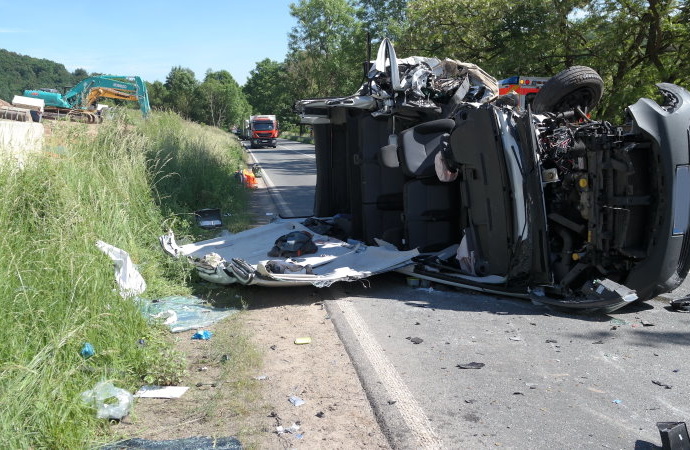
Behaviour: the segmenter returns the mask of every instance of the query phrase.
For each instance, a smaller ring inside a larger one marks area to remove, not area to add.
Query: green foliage
[[[0,235],[0,340],[0,391],[3,397],[0,412],[0,448],[83,448],[103,438],[104,422],[95,418],[95,412],[80,401],[80,393],[93,387],[97,381],[110,380],[117,386],[132,391],[145,382],[172,383],[180,378],[184,366],[179,354],[174,353],[166,330],[148,325],[134,300],[121,298],[115,289],[112,261],[94,246],[97,239],[127,250],[147,282],[147,298],[187,293],[190,268],[163,255],[156,239],[168,224],[179,223],[192,230],[190,213],[204,202],[222,199],[231,211],[245,210],[241,196],[234,197],[232,173],[241,157],[232,137],[216,129],[185,123],[172,113],[156,113],[146,123],[136,114],[103,123],[95,135],[83,124],[55,123],[48,149],[60,147],[59,156],[38,153],[20,170],[7,159],[0,164],[0,226],[4,232]],[[84,342],[92,343],[97,353],[85,361],[78,353]],[[210,177],[208,182],[195,182],[193,172],[197,178]],[[176,178],[177,186],[165,182]]]
[[[194,106],[196,89],[198,84],[193,71],[190,69],[178,66],[172,68],[166,79],[165,86],[167,95],[165,101],[171,108],[185,118],[191,118]]]
[[[365,30],[370,32],[372,40],[380,42],[385,36],[393,41],[404,38],[403,34],[406,18],[407,0],[356,0],[355,3],[358,8],[356,12],[356,16],[362,23]]]
[[[299,98],[347,95],[352,94],[361,84],[363,72],[362,64],[366,57],[366,47],[365,36],[360,23],[355,17],[356,9],[346,0],[301,0],[296,4],[290,4],[291,15],[297,19],[298,25],[293,28],[289,36],[289,46],[290,52],[287,58],[287,69],[292,83],[292,93]]]
[[[285,88],[290,82],[286,69],[285,64],[267,59],[257,63],[255,68],[251,71],[248,79],[243,88],[244,93],[255,114],[276,114],[282,129],[290,122],[295,122],[295,116],[292,112],[292,105],[295,100]]]
[[[251,108],[241,88],[228,71],[213,72],[209,70],[206,75],[204,80],[198,88],[196,96],[197,104],[195,119],[203,123],[209,124],[220,128],[229,129],[240,124],[242,120],[249,116],[251,112]]]
[[[598,71],[604,79],[606,88],[604,100],[596,112],[599,116],[612,119],[619,118],[624,108],[641,96],[653,95],[655,82],[666,81],[688,86],[690,82],[690,11],[687,3],[674,0],[635,0],[623,2],[612,0],[527,0],[523,1],[505,0],[411,0],[407,11],[409,32],[399,46],[401,53],[413,52],[430,56],[450,57],[476,63],[498,78],[516,75],[550,76],[571,65],[587,65]]]
[[[228,130],[240,124],[242,120],[251,114],[251,108],[241,88],[228,71],[220,71],[214,72],[209,69],[206,74],[203,82],[199,83],[194,77],[193,71],[180,67],[173,67],[167,77],[165,84],[157,81],[153,83],[146,83],[152,108],[175,111],[190,120]]]
[[[78,69],[70,74],[63,65],[46,59],[39,59],[0,49],[0,99],[10,102],[14,95],[22,95],[23,91],[28,89],[49,88],[61,89],[66,86],[73,86],[88,75],[84,69]]]

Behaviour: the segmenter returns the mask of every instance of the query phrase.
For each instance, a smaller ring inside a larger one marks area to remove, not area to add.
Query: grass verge
[[[166,330],[147,323],[132,300],[123,298],[115,291],[112,262],[93,245],[99,239],[128,251],[147,282],[146,298],[190,292],[191,269],[184,263],[167,258],[158,247],[157,238],[167,226],[197,236],[192,211],[205,207],[218,207],[231,214],[228,225],[235,230],[248,224],[245,193],[233,180],[233,173],[241,163],[242,151],[230,135],[210,128],[191,124],[170,113],[156,113],[147,122],[122,114],[97,127],[76,124],[55,124],[46,148],[52,153],[35,155],[20,171],[7,160],[0,164],[0,273],[0,393],[0,448],[80,448],[107,439],[107,424],[95,417],[94,411],[82,404],[79,394],[104,379],[131,391],[146,382],[170,383],[180,379],[185,361],[172,347]],[[86,341],[92,344],[97,354],[87,360],[78,353]]]

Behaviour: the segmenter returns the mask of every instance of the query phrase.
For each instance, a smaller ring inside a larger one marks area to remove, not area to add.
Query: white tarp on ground
[[[327,286],[337,281],[350,281],[368,277],[375,274],[393,270],[410,263],[411,258],[419,254],[417,250],[404,251],[374,246],[368,246],[361,243],[347,243],[332,237],[316,234],[301,224],[299,220],[282,220],[235,234],[224,234],[217,238],[181,246],[177,246],[172,233],[161,237],[161,243],[164,249],[173,256],[188,256],[194,261],[201,277],[209,281],[225,284],[240,283],[250,285],[279,286],[304,285]],[[267,255],[278,238],[293,231],[307,231],[313,235],[313,241],[317,247],[316,253],[289,258],[271,257]],[[269,270],[271,261],[298,265],[306,268],[297,272],[273,273]],[[244,277],[233,276],[233,260],[248,269],[249,276]]]

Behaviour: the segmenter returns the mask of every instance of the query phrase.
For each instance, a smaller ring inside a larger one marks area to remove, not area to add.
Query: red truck
[[[250,141],[250,147],[253,148],[269,147],[276,148],[276,145],[279,131],[278,128],[278,122],[275,115],[255,115],[250,117],[249,121]]]

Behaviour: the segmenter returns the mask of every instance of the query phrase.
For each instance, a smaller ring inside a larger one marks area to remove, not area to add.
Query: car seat
[[[439,119],[414,126],[400,133],[397,139],[392,139],[389,144],[381,148],[380,159],[386,167],[399,167],[405,178],[402,195],[403,205],[403,236],[402,247],[407,248],[418,248],[422,251],[430,251],[443,248],[450,244],[459,242],[460,237],[459,216],[459,189],[457,183],[443,183],[437,178],[434,166],[434,158],[443,147],[448,145],[449,136],[456,124],[452,119]]]

